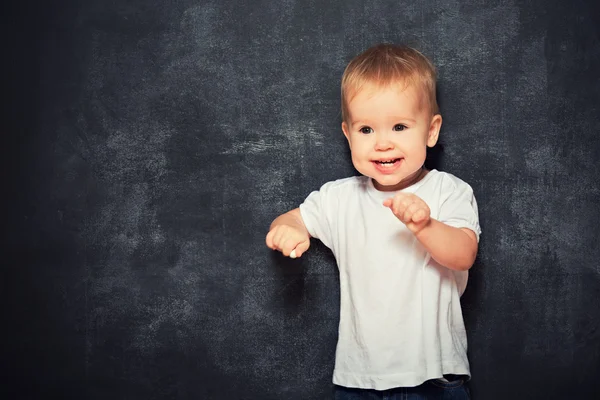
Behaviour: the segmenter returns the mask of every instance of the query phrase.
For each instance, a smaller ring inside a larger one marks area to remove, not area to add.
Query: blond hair
[[[379,87],[384,87],[403,83],[405,88],[411,85],[416,85],[424,95],[421,99],[429,108],[434,116],[439,113],[436,97],[436,72],[435,68],[428,58],[418,51],[410,47],[390,44],[379,44],[368,49],[351,60],[343,73],[341,87],[342,120],[347,121],[348,115],[348,104],[365,84],[374,84]]]

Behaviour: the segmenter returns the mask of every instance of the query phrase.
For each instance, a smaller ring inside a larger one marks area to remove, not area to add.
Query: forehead
[[[413,114],[424,110],[423,104],[426,97],[424,91],[417,85],[407,82],[388,85],[382,85],[371,83],[366,84],[355,90],[351,97],[348,98],[348,111],[353,114],[381,112],[385,109],[397,109],[404,112]]]

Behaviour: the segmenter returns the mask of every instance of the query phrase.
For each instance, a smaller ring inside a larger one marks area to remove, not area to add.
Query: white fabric
[[[310,194],[299,208],[304,222],[311,236],[320,239],[335,255],[340,273],[340,320],[333,383],[343,386],[383,390],[391,388],[416,386],[429,379],[439,378],[446,374],[470,374],[467,352],[467,341],[460,303],[460,298],[466,287],[468,272],[456,272],[442,266],[433,260],[414,236],[382,203],[395,192],[379,192],[368,177],[360,176],[329,182]],[[429,205],[432,217],[449,225],[473,230],[479,240],[480,231],[476,201],[470,186],[451,174],[432,170],[420,181],[402,191],[416,194]]]

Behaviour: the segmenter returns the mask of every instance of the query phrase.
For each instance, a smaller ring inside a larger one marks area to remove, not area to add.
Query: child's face
[[[426,146],[432,147],[436,144],[442,120],[440,115],[432,115],[425,102],[420,101],[422,95],[412,84],[405,88],[397,86],[381,88],[371,84],[363,87],[347,105],[347,122],[342,122],[342,129],[349,143],[354,167],[363,175],[373,178],[375,187],[383,191],[392,191],[401,189],[409,185],[420,172],[426,157]]]

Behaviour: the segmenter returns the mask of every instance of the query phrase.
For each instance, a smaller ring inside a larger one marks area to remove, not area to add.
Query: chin
[[[378,185],[382,187],[390,188],[392,191],[394,187],[398,186],[401,182],[401,180],[395,179],[394,180],[384,179],[383,180],[379,179],[373,178]]]

